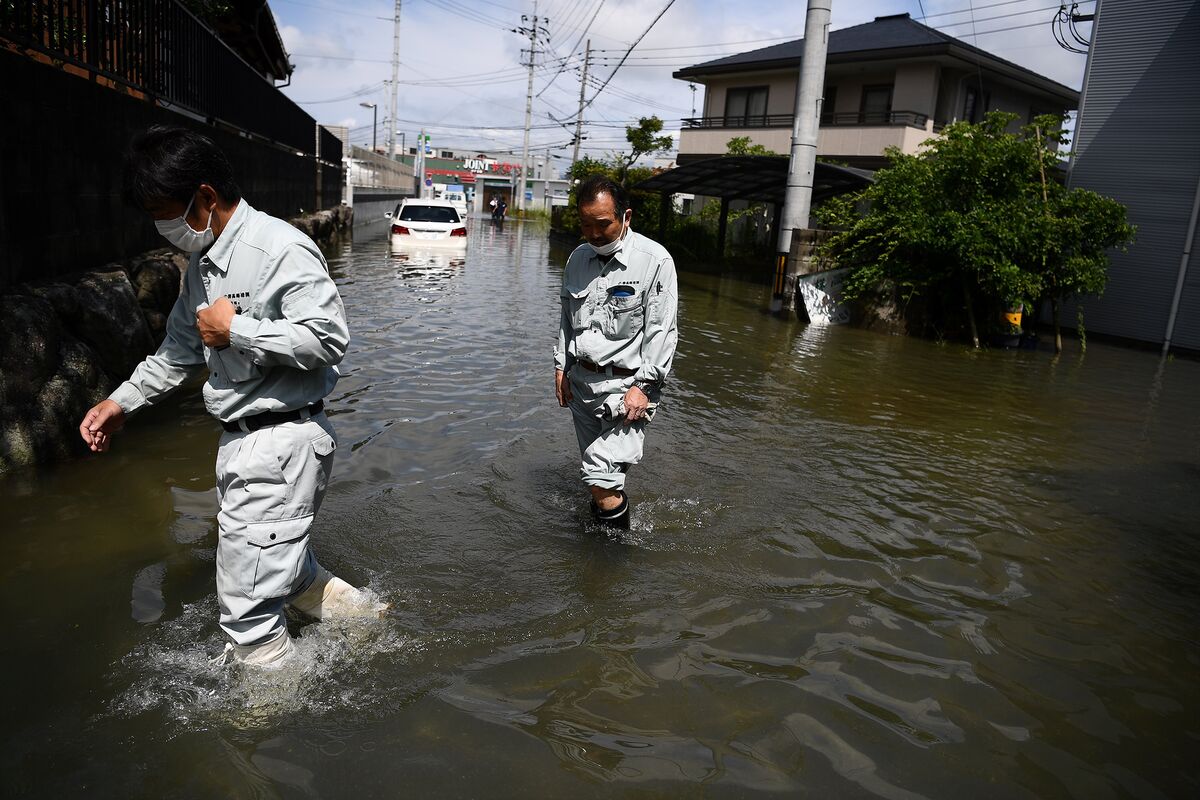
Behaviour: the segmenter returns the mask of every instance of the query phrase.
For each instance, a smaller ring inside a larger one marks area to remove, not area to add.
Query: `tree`
[[[1084,189],[1068,190],[1059,183],[1046,180],[1046,171],[1056,165],[1057,152],[1045,146],[1048,141],[1063,145],[1066,139],[1061,127],[1061,119],[1053,115],[1044,115],[1035,119],[1023,132],[1038,148],[1043,210],[1041,217],[1040,253],[1030,260],[1036,267],[1042,281],[1042,298],[1048,299],[1051,305],[1056,354],[1062,351],[1060,316],[1062,302],[1073,296],[1102,293],[1106,285],[1109,249],[1126,247],[1136,235],[1136,227],[1127,223],[1123,206],[1116,201]]]
[[[727,143],[727,151],[724,155],[733,156],[776,156],[781,155],[760,144],[751,144],[750,136],[732,137]]]
[[[646,155],[671,149],[675,145],[672,136],[658,136],[663,128],[663,121],[656,116],[639,118],[638,127],[626,126],[626,138],[632,148],[630,154],[614,153],[616,179],[622,186],[626,185],[629,169],[637,160]]]
[[[1017,115],[991,111],[980,124],[956,123],[948,126],[916,156],[890,149],[891,166],[876,173],[876,182],[863,191],[829,201],[816,212],[826,225],[840,229],[825,246],[825,254],[853,270],[846,284],[846,294],[852,298],[890,282],[906,301],[916,297],[939,300],[948,307],[961,304],[974,346],[979,346],[976,304],[995,312],[1015,302],[1031,302],[1050,290],[1058,298],[1067,293],[1102,290],[1108,248],[1129,238],[1121,205],[1080,190],[1070,191],[1045,177],[1054,155],[1045,145],[1046,136],[1060,136],[1057,123],[1052,131],[1035,124],[1016,134],[1007,130]]]

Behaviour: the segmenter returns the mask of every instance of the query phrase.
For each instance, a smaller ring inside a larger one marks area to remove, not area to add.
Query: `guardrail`
[[[859,112],[822,114],[820,124],[826,126],[902,125],[923,128],[927,126],[929,116],[921,113],[901,110],[888,112]],[[795,116],[791,114],[720,116],[693,118],[683,118],[682,123],[685,128],[792,128]]]
[[[350,183],[353,187],[392,189],[413,193],[415,185],[415,175],[412,165],[391,159],[367,149],[354,145],[351,150],[348,166],[350,171],[349,176]]]
[[[0,0],[0,39],[41,55],[58,66],[67,65],[86,71],[95,80],[104,79],[166,107],[176,107],[214,123],[219,122],[308,155],[315,154],[314,119],[285,96],[269,80],[245,62],[209,28],[175,0]],[[338,163],[341,157],[340,142],[321,146],[322,159]]]

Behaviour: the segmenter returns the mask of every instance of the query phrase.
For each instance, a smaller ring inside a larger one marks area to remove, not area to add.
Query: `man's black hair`
[[[209,137],[181,127],[154,125],[134,138],[127,152],[124,173],[123,195],[126,202],[143,209],[149,204],[170,201],[187,204],[201,184],[209,184],[225,202],[239,201],[242,193],[234,179],[232,167],[224,154]]]
[[[595,174],[585,179],[578,187],[576,194],[577,206],[582,206],[596,201],[598,195],[606,193],[612,197],[618,219],[623,218],[625,212],[630,206],[627,193],[621,185],[602,174]]]

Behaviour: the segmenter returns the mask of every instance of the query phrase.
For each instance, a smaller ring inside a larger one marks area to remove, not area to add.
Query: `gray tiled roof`
[[[985,58],[989,61],[1002,63],[1040,81],[1054,85],[1074,96],[1075,91],[1036,73],[1000,58],[986,51],[915,21],[906,14],[878,17],[872,22],[829,32],[828,55],[830,61],[846,60],[837,57],[880,51],[919,49],[925,52],[953,47]],[[787,42],[698,64],[676,71],[674,77],[684,79],[708,74],[756,69],[798,66],[802,59],[804,39]]]

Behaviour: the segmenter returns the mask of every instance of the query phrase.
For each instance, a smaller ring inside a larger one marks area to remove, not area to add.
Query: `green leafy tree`
[[[1057,152],[1045,145],[1050,143],[1065,144],[1067,138],[1061,128],[1061,119],[1053,115],[1037,117],[1024,131],[1025,137],[1037,148],[1042,196],[1041,232],[1038,242],[1041,250],[1028,259],[1039,274],[1043,298],[1051,304],[1056,354],[1062,350],[1060,311],[1064,300],[1081,295],[1099,295],[1105,290],[1107,278],[1108,254],[1114,248],[1124,249],[1134,238],[1137,228],[1127,223],[1124,207],[1116,201],[1085,189],[1068,189],[1045,177],[1058,164]],[[1082,308],[1076,327],[1082,337]]]
[[[673,147],[674,142],[672,137],[659,135],[663,128],[663,121],[656,116],[640,118],[636,127],[630,126],[626,127],[626,138],[631,148],[628,154],[614,153],[615,178],[623,186],[627,185],[630,167],[643,156],[669,150]]]
[[[961,304],[973,343],[979,347],[976,305],[995,312],[1015,302],[1031,302],[1049,292],[1060,299],[1067,294],[1102,290],[1107,263],[1106,249],[1127,238],[1123,207],[1100,196],[1068,190],[1045,177],[1055,158],[1045,139],[1061,133],[1035,124],[1016,134],[1007,130],[1017,115],[991,111],[980,124],[956,123],[948,126],[916,156],[889,150],[892,166],[876,173],[876,182],[864,191],[828,201],[816,214],[828,226],[839,230],[825,246],[825,254],[853,270],[845,286],[849,297],[858,297],[882,284],[892,284],[906,301],[915,297],[938,300],[945,307]]]
[[[776,156],[781,155],[760,144],[752,144],[750,136],[732,137],[727,143],[727,151],[724,155],[733,156]]]

